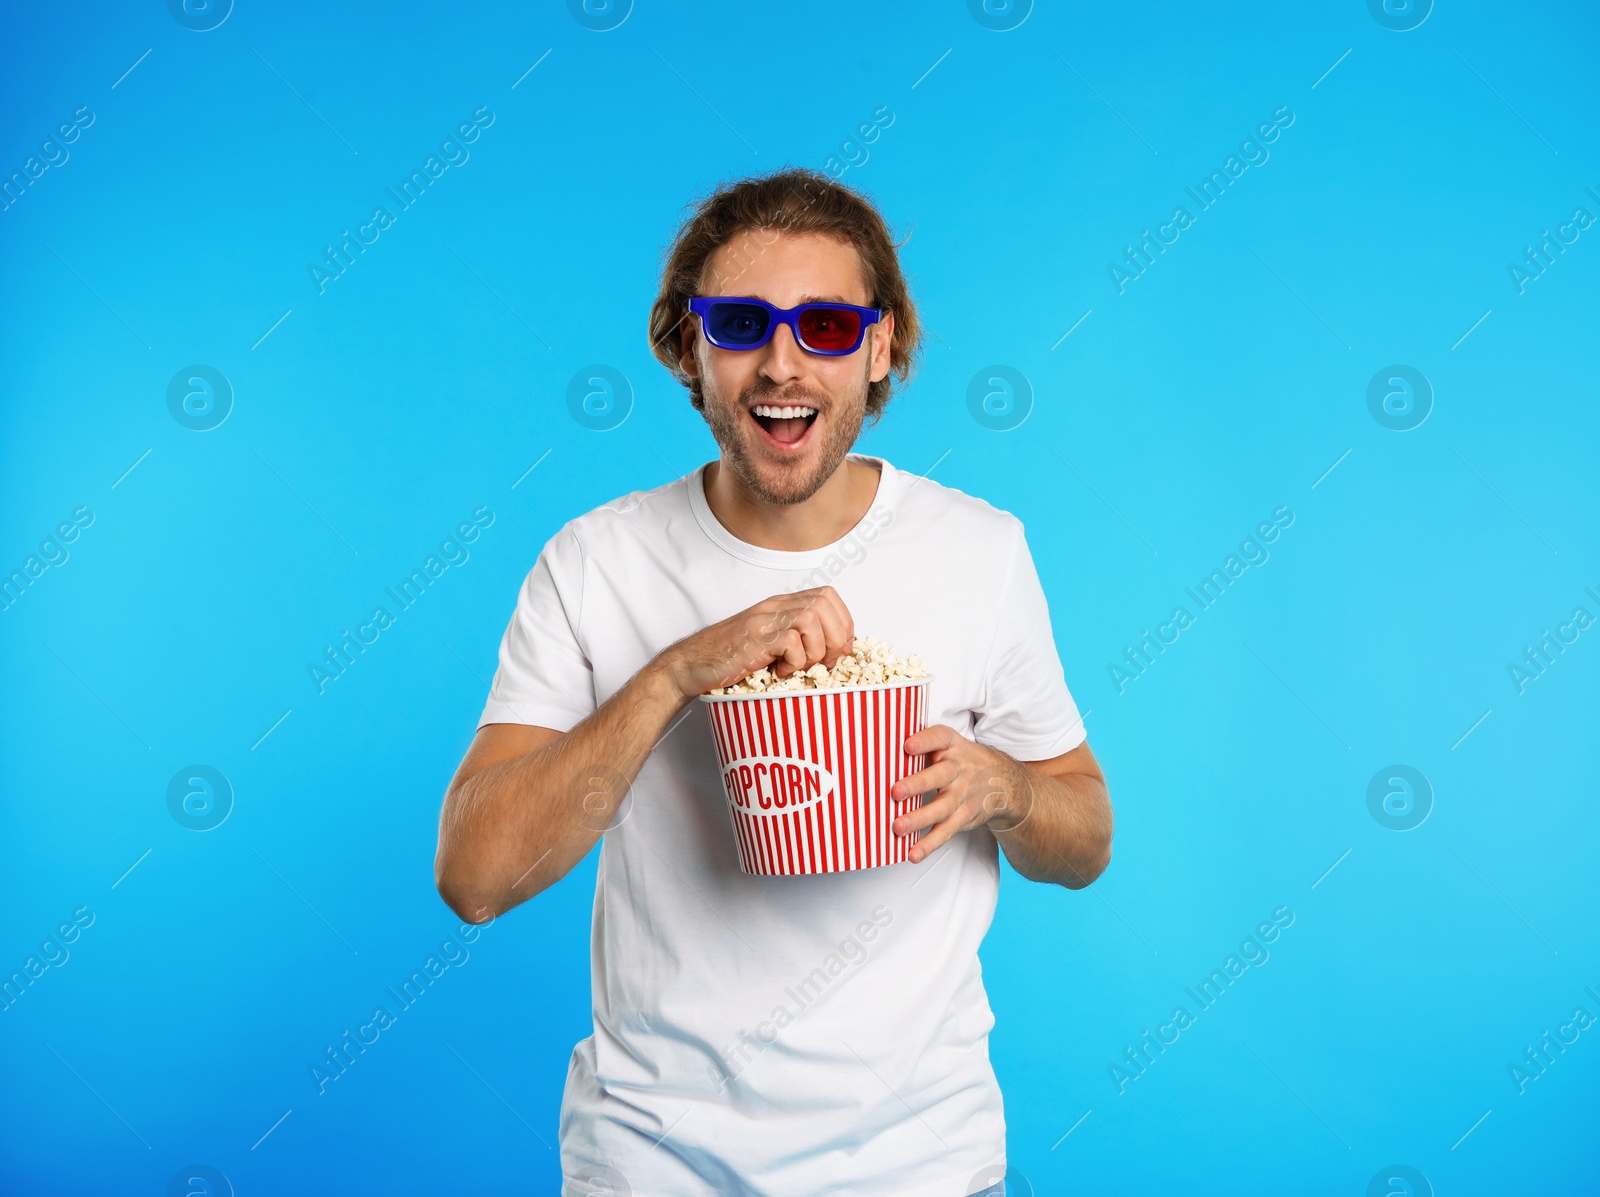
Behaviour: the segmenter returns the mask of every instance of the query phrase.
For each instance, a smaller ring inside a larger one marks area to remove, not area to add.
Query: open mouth
[[[750,409],[753,418],[762,431],[768,442],[785,450],[792,450],[804,444],[807,440],[809,432],[817,417],[818,410],[810,406],[758,404]]]

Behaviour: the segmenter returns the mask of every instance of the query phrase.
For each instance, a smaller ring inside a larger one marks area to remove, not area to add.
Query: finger
[[[811,607],[823,627],[826,641],[826,655],[821,659],[830,669],[836,664],[838,657],[851,651],[854,635],[853,621],[841,598],[830,585],[817,589],[813,594]]]
[[[941,795],[937,798],[923,803],[920,807],[894,819],[891,825],[892,831],[898,835],[909,835],[933,826],[949,818],[959,804],[958,799],[953,795]]]
[[[821,624],[816,617],[802,607],[790,607],[780,613],[778,617],[787,635],[798,635],[803,660],[797,661],[786,653],[786,657],[795,667],[794,672],[808,669],[822,659],[827,647]],[[774,644],[774,654],[779,649]]]
[[[755,624],[755,634],[764,646],[773,648],[774,655],[777,651],[775,647],[783,635],[793,625],[793,612],[787,608],[780,608],[762,615]]]
[[[779,659],[773,671],[780,677],[786,677],[806,667],[806,649],[800,631],[790,628],[783,633],[775,647],[776,654]]]
[[[817,600],[813,597],[803,599],[784,611],[790,626],[800,633],[806,648],[808,665],[825,660],[827,644],[827,632],[817,607]]]
[[[954,762],[945,760],[934,763],[895,782],[890,791],[890,798],[899,801],[934,790],[950,786],[956,779],[959,773],[959,766]]]
[[[947,725],[940,724],[923,728],[906,739],[904,746],[905,751],[909,756],[943,751],[953,747],[965,738]]]
[[[911,846],[908,854],[914,863],[920,863],[957,833],[965,829],[970,820],[964,803],[955,809],[951,816],[935,825],[922,835],[920,839]]]
[[[819,617],[811,610],[802,613],[796,622],[796,628],[802,639],[804,650],[806,667],[823,661],[826,654],[826,633]]]

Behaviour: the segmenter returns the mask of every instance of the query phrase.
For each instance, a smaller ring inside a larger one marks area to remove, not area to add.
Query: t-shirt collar
[[[877,463],[880,471],[878,488],[872,504],[857,524],[834,542],[811,550],[793,551],[777,550],[749,544],[735,536],[716,518],[705,496],[704,476],[707,465],[703,464],[684,479],[691,508],[698,524],[712,542],[731,555],[750,564],[777,570],[805,570],[818,568],[842,545],[856,536],[860,530],[880,524],[879,512],[892,511],[900,496],[902,476],[885,458],[851,452],[847,458],[864,464]]]

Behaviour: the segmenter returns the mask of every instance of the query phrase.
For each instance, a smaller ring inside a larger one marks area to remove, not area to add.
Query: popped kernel
[[[768,667],[762,667],[741,680],[730,685],[711,689],[707,693],[713,695],[781,692],[888,684],[928,677],[925,661],[920,656],[901,654],[876,636],[864,635],[853,639],[850,652],[841,655],[831,671],[820,662],[781,679]]]

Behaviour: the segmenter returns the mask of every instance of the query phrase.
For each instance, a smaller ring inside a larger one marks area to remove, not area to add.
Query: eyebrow
[[[844,299],[835,293],[826,295],[811,294],[803,296],[796,304],[789,306],[798,306],[811,303],[827,303],[840,304],[848,306],[871,306],[854,304],[851,300]],[[752,293],[742,297],[762,299],[779,307],[785,306]],[[727,298],[740,298],[737,296],[730,296]]]

